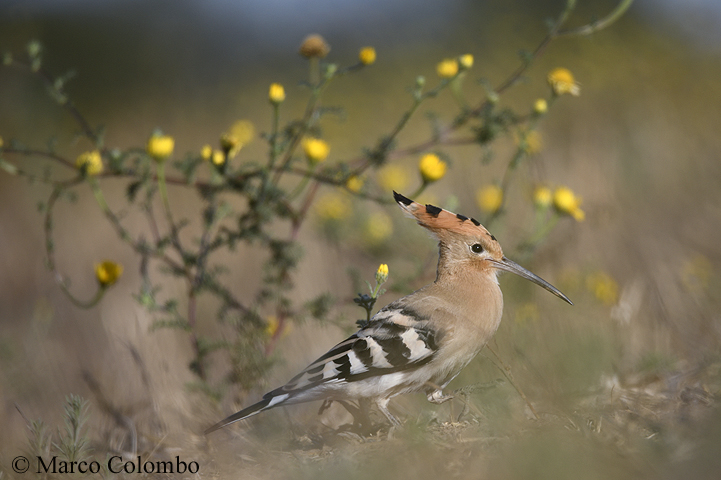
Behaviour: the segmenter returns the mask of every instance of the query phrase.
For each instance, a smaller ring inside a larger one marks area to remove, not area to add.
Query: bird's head
[[[570,299],[551,284],[504,256],[501,246],[493,235],[475,219],[451,212],[432,205],[422,205],[394,191],[394,198],[405,214],[415,219],[418,223],[429,231],[439,242],[442,260],[445,268],[454,269],[474,269],[486,272],[493,272],[500,270],[514,273],[537,284],[572,305]]]

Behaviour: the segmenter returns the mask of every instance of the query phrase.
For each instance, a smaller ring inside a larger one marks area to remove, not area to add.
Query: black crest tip
[[[427,204],[425,207],[427,213],[435,217],[439,214],[441,213],[442,209],[438,207],[433,205]]]
[[[469,218],[461,214],[456,214],[456,217],[461,221],[465,221]]]
[[[401,203],[407,206],[411,204],[412,200],[400,194],[395,191],[393,191],[394,200],[398,203]]]
[[[479,221],[478,221],[474,218],[472,218],[470,219],[475,226],[479,226],[481,225]]]

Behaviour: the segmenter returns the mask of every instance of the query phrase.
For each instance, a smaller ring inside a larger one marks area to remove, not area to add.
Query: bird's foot
[[[427,400],[432,403],[441,404],[454,398],[454,396],[449,394],[445,395],[439,388],[427,394]]]

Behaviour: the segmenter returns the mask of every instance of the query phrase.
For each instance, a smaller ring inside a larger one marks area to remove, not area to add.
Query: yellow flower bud
[[[300,47],[299,52],[303,57],[310,58],[314,57],[323,58],[330,52],[330,47],[322,36],[317,34],[311,34],[305,38]]]
[[[586,280],[586,286],[589,291],[593,293],[597,300],[598,300],[606,305],[611,306],[617,302],[618,296],[618,284],[611,276],[604,272],[599,271],[589,276]]]
[[[474,63],[474,58],[472,54],[463,54],[465,55],[461,55],[458,59],[458,63],[461,68],[466,70],[472,68],[472,67]]]
[[[85,169],[85,174],[89,176],[94,176],[100,174],[103,170],[103,164],[100,152],[97,150],[85,152],[78,156],[74,165],[80,170]]]
[[[336,193],[329,193],[320,198],[315,205],[315,209],[318,215],[322,220],[329,221],[339,221],[348,217],[352,212],[352,207],[347,195],[340,195]]]
[[[458,72],[459,66],[457,59],[445,59],[437,64],[436,70],[438,75],[442,78],[451,78],[455,76]]]
[[[372,47],[365,47],[360,50],[359,55],[359,61],[364,65],[372,65],[376,60],[376,50]]]
[[[571,94],[571,95],[576,96],[580,95],[580,86],[575,80],[573,74],[568,69],[562,68],[557,68],[548,73],[548,82],[552,89],[555,95]]]
[[[286,96],[284,88],[281,84],[277,83],[272,83],[269,88],[269,101],[273,104],[279,104],[284,101]]]
[[[486,213],[493,214],[499,210],[503,201],[503,191],[498,185],[487,185],[478,190],[476,197],[479,207]]]
[[[381,284],[385,282],[388,278],[389,274],[389,269],[387,264],[382,264],[378,267],[375,278],[377,283],[377,284]]]
[[[213,152],[213,150],[211,146],[206,144],[202,147],[201,152],[201,158],[204,160],[210,160]]]
[[[447,164],[436,155],[432,153],[427,153],[419,160],[419,170],[424,182],[429,183],[437,181],[444,177],[447,169]]]
[[[536,188],[533,193],[533,201],[536,206],[541,209],[546,209],[552,204],[553,200],[553,195],[550,189],[546,187],[541,186]]]
[[[354,193],[358,193],[362,189],[364,182],[360,177],[354,175],[348,178],[345,185],[348,190]]]
[[[162,162],[172,155],[174,148],[174,138],[170,136],[154,134],[148,141],[147,146],[147,154],[157,162]]]
[[[383,189],[387,191],[403,191],[408,184],[409,180],[409,175],[407,171],[404,167],[397,165],[388,165],[379,170],[378,175],[378,182]]]
[[[324,161],[328,156],[330,148],[328,144],[323,139],[309,138],[303,139],[303,147],[306,157],[311,165],[314,165]]]
[[[540,134],[534,130],[523,132],[516,134],[516,141],[520,149],[522,149],[526,154],[531,155],[539,152],[542,147],[542,143]]]
[[[216,149],[217,150],[213,150],[210,159],[213,164],[217,166],[220,166],[224,164],[226,160],[226,156],[224,152]]]
[[[122,274],[123,270],[123,265],[107,260],[95,265],[95,269],[96,279],[102,288],[106,288],[116,283]]]
[[[255,133],[255,128],[252,122],[248,120],[237,120],[226,132],[221,135],[220,141],[221,147],[226,154],[228,158],[233,158],[241,148],[253,140]]]
[[[542,98],[539,98],[534,102],[533,107],[533,112],[538,115],[542,115],[546,113],[548,108],[548,104],[546,100]]]
[[[554,191],[553,198],[553,203],[556,209],[559,213],[571,216],[578,221],[583,221],[585,218],[585,214],[580,208],[581,198],[576,196],[570,188],[566,187],[559,187]]]
[[[388,238],[390,237],[393,231],[393,224],[391,218],[383,212],[379,212],[373,213],[368,219],[365,224],[364,238],[372,245],[376,245],[380,244]]]

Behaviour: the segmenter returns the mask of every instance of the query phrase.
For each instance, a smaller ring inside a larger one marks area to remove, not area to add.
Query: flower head
[[[348,217],[351,213],[352,209],[351,204],[346,195],[340,195],[336,193],[329,193],[320,198],[315,205],[316,212],[322,220],[331,221],[339,221]]]
[[[311,58],[313,57],[324,58],[329,53],[330,47],[323,37],[318,34],[311,34],[304,39],[299,49],[299,54],[307,58]]]
[[[537,115],[542,115],[546,113],[548,109],[548,104],[546,100],[542,98],[538,98],[534,103],[533,106],[533,112]]]
[[[487,185],[478,190],[476,197],[479,206],[485,213],[493,214],[499,210],[503,201],[503,191],[498,185]]]
[[[353,175],[347,179],[345,185],[348,190],[354,193],[358,193],[362,188],[364,183],[363,179],[357,176]]]
[[[389,274],[389,269],[387,264],[380,264],[380,265],[377,270],[375,278],[377,283],[380,284],[384,283],[388,278]]]
[[[383,189],[389,191],[395,190],[396,191],[402,191],[408,185],[409,177],[407,170],[401,166],[392,164],[384,167],[378,172],[378,182]]]
[[[276,105],[282,103],[286,97],[284,88],[281,84],[277,83],[272,83],[269,88],[269,100],[272,104]]]
[[[474,58],[472,54],[463,54],[465,55],[461,55],[458,59],[458,63],[461,68],[466,70],[472,68],[472,67],[474,63]]]
[[[149,156],[157,162],[163,162],[173,153],[174,147],[174,138],[167,135],[153,134],[148,141],[146,149]]]
[[[442,78],[451,78],[455,76],[458,72],[459,66],[457,59],[445,59],[438,63],[436,69],[438,75]]]
[[[201,149],[201,158],[204,160],[210,160],[212,155],[213,151],[212,147],[210,145],[206,144]]]
[[[557,68],[548,73],[548,82],[552,89],[555,95],[570,94],[577,97],[580,93],[580,85],[576,82],[572,73],[568,69],[562,68]]]
[[[95,269],[96,279],[102,288],[106,288],[116,283],[122,274],[123,270],[123,265],[107,260],[95,265]]]
[[[330,149],[329,145],[324,140],[315,138],[305,138],[302,143],[305,155],[311,165],[314,165],[324,161],[328,156]]]
[[[519,147],[522,151],[528,155],[532,155],[538,153],[542,147],[542,143],[541,136],[538,132],[534,130],[529,130],[516,135],[516,141]]]
[[[551,190],[547,187],[543,186],[539,186],[534,190],[533,195],[533,201],[537,208],[544,209],[550,207],[553,201],[553,194]]]
[[[581,198],[576,196],[570,188],[566,187],[559,187],[554,191],[553,198],[553,202],[554,206],[559,213],[569,215],[578,221],[581,221],[585,219],[585,213],[580,208]]]
[[[85,152],[78,156],[76,160],[75,165],[79,170],[84,171],[85,175],[92,176],[100,174],[103,170],[103,165],[101,155],[98,150],[92,150],[94,151]]]
[[[243,146],[249,143],[254,138],[255,130],[253,123],[248,120],[237,120],[227,131],[221,135],[220,142],[222,150],[226,153],[228,158],[233,158]]]
[[[437,181],[444,177],[447,169],[447,164],[436,155],[432,153],[427,153],[419,160],[419,170],[424,182],[429,183]]]
[[[364,237],[370,244],[375,245],[381,244],[383,242],[393,233],[393,224],[391,219],[386,213],[379,211],[372,214],[365,223],[365,228]]]
[[[596,299],[609,306],[614,305],[618,298],[618,284],[611,276],[604,272],[599,271],[589,276],[586,280],[586,288],[593,293]]]
[[[214,165],[219,166],[223,165],[225,163],[226,159],[226,155],[223,151],[215,149],[216,150],[213,150],[211,155],[210,160]]]
[[[360,50],[359,55],[359,61],[364,65],[372,65],[376,60],[376,50],[372,47],[365,47]]]

